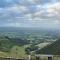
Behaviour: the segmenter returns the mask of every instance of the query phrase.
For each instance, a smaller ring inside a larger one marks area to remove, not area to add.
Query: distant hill
[[[56,55],[60,55],[60,39],[56,41],[50,45],[49,45],[45,47],[40,50],[36,51],[36,54],[49,54]]]

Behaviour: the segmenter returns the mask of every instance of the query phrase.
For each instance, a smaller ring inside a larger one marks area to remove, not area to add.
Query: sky
[[[0,27],[43,27],[54,28],[52,27],[57,28],[58,27],[59,29],[60,23],[60,0],[0,0]]]

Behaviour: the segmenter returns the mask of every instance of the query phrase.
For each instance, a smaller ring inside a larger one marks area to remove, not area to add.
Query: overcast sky
[[[6,27],[51,27],[51,28],[55,27],[59,27],[60,25],[60,0],[0,0],[0,27],[3,27],[1,26]]]

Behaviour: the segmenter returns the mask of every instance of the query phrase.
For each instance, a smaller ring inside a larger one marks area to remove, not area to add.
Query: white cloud
[[[56,19],[55,18],[59,19],[60,13],[60,3],[56,3],[52,4],[48,4],[44,6],[40,7],[36,7],[38,8],[42,8],[36,12],[35,12],[34,16],[39,18],[39,17],[43,19],[44,18],[48,19],[52,18]]]
[[[48,13],[52,15],[52,14],[55,15],[60,14],[60,6],[59,8],[60,4],[60,3],[57,3],[53,4],[49,6],[48,5],[47,11]]]
[[[17,12],[24,13],[25,13],[29,11],[27,7],[25,6],[17,5],[15,5],[6,9],[7,11],[12,12],[19,13]]]

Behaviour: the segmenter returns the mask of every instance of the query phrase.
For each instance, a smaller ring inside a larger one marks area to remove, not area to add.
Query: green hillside
[[[24,58],[28,56],[25,54],[25,50],[24,47],[14,46],[13,47],[10,51],[11,52],[4,52],[0,51],[0,57],[6,57],[4,58],[8,57],[19,58]]]
[[[38,54],[51,54],[56,55],[60,55],[60,40],[58,40],[56,41],[50,45],[47,46],[38,51],[35,52]]]
[[[15,38],[2,37],[0,37],[0,57],[8,57],[21,58],[25,58],[26,57],[24,45],[27,44],[25,40],[24,43],[22,39],[18,39],[20,40],[18,41],[17,37],[15,41]],[[18,42],[19,42],[19,43],[18,44]]]

